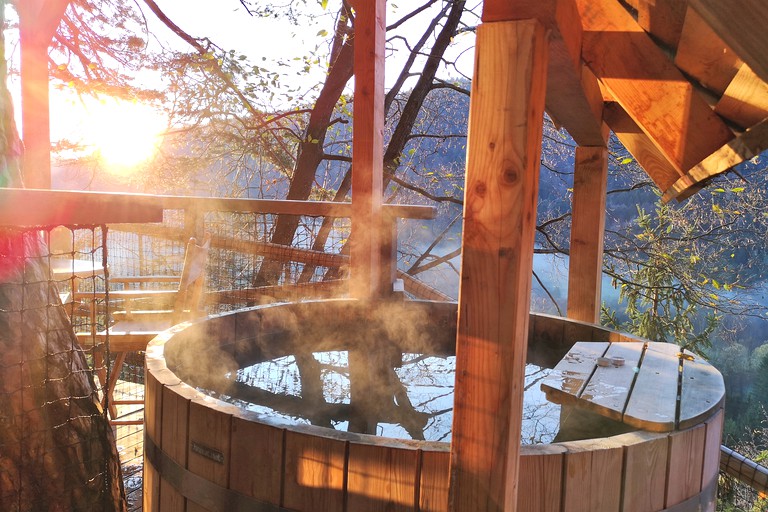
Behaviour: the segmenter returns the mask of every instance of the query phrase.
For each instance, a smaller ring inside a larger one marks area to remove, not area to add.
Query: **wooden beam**
[[[768,84],[759,78],[745,63],[734,78],[715,107],[715,112],[744,128],[748,128],[760,122],[768,116]]]
[[[677,171],[683,173],[735,136],[696,92],[688,81],[620,4],[614,0],[576,0],[584,27],[582,57],[598,78]]]
[[[450,510],[455,511],[516,511],[524,376],[526,360],[533,252],[547,61],[547,36],[545,28],[535,20],[484,23],[478,27],[471,100],[464,211],[464,230],[456,362],[456,382],[451,460]]]
[[[603,251],[607,181],[608,150],[604,147],[578,147],[576,151],[570,246],[567,312],[568,318],[591,323],[599,323],[600,317]]]
[[[574,0],[514,0],[505,2],[484,2],[483,22],[515,20],[538,19],[550,32],[549,65],[546,98],[546,110],[557,123],[566,129],[578,145],[597,146],[606,144],[602,127],[602,99],[594,94],[598,89],[597,80],[591,72],[585,71],[581,61],[582,29]]]
[[[765,35],[765,28],[768,24],[768,4],[763,0],[730,0],[726,2],[719,0],[690,0],[690,5],[718,34],[736,53],[746,63],[764,80],[768,82],[768,54]]]
[[[391,265],[392,261],[382,261],[382,227],[384,98],[384,57],[386,33],[386,0],[357,0],[353,3],[356,13],[355,21],[354,72],[355,79],[354,94],[352,200],[352,228],[350,253],[351,259],[351,287],[352,295],[359,298],[369,298],[379,296],[392,290],[382,290],[382,267]]]
[[[638,24],[645,30],[672,49],[677,48],[680,39],[686,12],[687,0],[638,0],[636,4]]]
[[[715,92],[718,96],[723,94],[729,84],[741,66],[742,62],[695,10],[688,8],[677,52],[674,61],[677,67],[695,79],[704,87]]]
[[[56,31],[71,0],[23,0],[16,2],[16,6],[20,19],[20,23],[33,29],[32,35],[37,43],[48,46]]]
[[[768,119],[765,119],[719,149],[710,155],[690,170],[686,175],[682,177],[665,192],[662,199],[665,203],[673,199],[683,200],[690,195],[689,191],[701,186],[708,179],[716,175],[727,171],[735,166],[759,155],[764,151],[768,150]]]
[[[624,146],[641,166],[652,180],[662,191],[666,190],[682,176],[672,165],[634,121],[617,102],[606,103],[604,114],[606,123]]]

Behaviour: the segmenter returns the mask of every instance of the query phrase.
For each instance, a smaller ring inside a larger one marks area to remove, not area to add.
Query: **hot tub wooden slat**
[[[563,360],[559,362],[541,386],[549,399],[558,403],[575,403],[583,390],[596,367],[597,359],[603,355],[608,347],[609,343],[598,342],[594,343],[577,343]]]
[[[721,404],[725,395],[725,388],[722,376],[714,367],[707,363],[703,363],[698,360],[698,356],[686,352],[682,367],[681,398],[679,428],[683,429],[697,424],[711,414],[712,408]]]
[[[189,410],[189,445],[187,470],[223,487],[227,487],[229,478],[230,440],[232,416],[214,408],[209,408],[205,404],[192,401]],[[202,512],[209,510],[190,500],[187,507],[187,512]]]
[[[369,512],[409,512],[416,508],[416,484],[418,476],[418,464],[419,454],[417,450],[406,450],[371,444],[350,443],[348,465],[348,510],[357,510]]]
[[[449,466],[450,452],[446,451],[423,451],[420,478],[420,490],[419,503],[421,512],[448,512],[448,507],[447,499],[449,484]]]
[[[281,495],[281,479],[283,464],[283,452],[284,430],[279,428],[234,417],[232,424],[232,436],[230,470],[230,488],[251,497],[271,503],[280,503]],[[240,471],[240,468],[250,467],[250,471]]]
[[[577,448],[578,444],[567,445],[568,452],[565,457],[565,472],[563,512],[593,512],[597,510],[619,511],[621,496],[621,480],[623,461],[623,447],[607,442],[603,443],[606,447],[601,447],[599,441],[581,449]]]
[[[548,512],[560,510],[561,503],[564,448],[554,445],[542,446],[532,454],[524,446],[521,452],[518,491],[517,510],[529,512]]]
[[[163,407],[160,448],[181,467],[187,468],[187,456],[189,408],[190,400],[168,387],[163,387],[162,392],[162,403]],[[184,512],[186,508],[186,500],[168,481],[162,480],[160,494],[160,512]]]
[[[162,386],[150,372],[145,372],[145,416],[146,420],[144,428],[146,435],[152,439],[160,439],[161,435],[162,401]],[[154,466],[145,460],[143,476],[143,486],[150,492],[143,492],[143,503],[142,510],[149,512],[160,512],[160,507],[159,498],[162,479]]]
[[[674,429],[676,425],[678,372],[679,360],[673,353],[680,350],[677,346],[661,343],[649,343],[633,388],[624,416],[624,422],[636,427],[652,431],[669,431]],[[673,348],[673,351],[658,350],[662,345]]]
[[[720,466],[720,447],[722,440],[722,433],[724,418],[724,411],[721,409],[706,422],[706,443],[703,463],[702,484],[702,488],[706,488],[710,483],[718,477]]]
[[[622,508],[622,512],[655,512],[663,509],[666,484],[667,468],[668,440],[664,438],[654,438],[653,434],[639,432],[625,435],[627,439],[631,437],[633,441],[625,440],[625,457],[624,490]]]
[[[623,366],[616,367],[612,365],[607,367],[598,366],[589,382],[585,387],[580,397],[588,403],[591,409],[606,417],[619,421],[623,419],[623,414],[629,398],[629,393],[635,378],[634,368],[638,365],[643,351],[644,343],[613,343],[605,353],[605,357],[622,357],[626,360]]]
[[[670,435],[670,450],[666,504],[667,508],[682,502],[701,491],[703,459],[706,431],[705,424]]]
[[[345,453],[347,443],[334,439],[296,432],[287,431],[285,443],[285,475],[283,503],[285,507],[302,512],[343,512],[343,494],[346,466]]]

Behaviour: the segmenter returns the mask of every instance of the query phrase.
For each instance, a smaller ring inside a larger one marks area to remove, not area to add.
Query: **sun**
[[[99,158],[107,171],[117,174],[126,174],[136,171],[139,166],[153,158],[162,142],[162,134],[166,128],[166,122],[158,112],[149,105],[137,102],[109,99],[102,99],[89,108],[89,117],[90,133],[86,136],[88,144]]]

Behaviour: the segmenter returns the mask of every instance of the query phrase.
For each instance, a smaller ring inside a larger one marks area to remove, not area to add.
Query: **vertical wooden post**
[[[392,262],[382,261],[381,240],[381,225],[383,174],[384,87],[384,57],[386,30],[386,0],[357,0],[353,2],[355,10],[354,69],[353,154],[352,187],[352,236],[350,240],[351,266],[351,291],[354,297],[369,298],[381,295],[381,269]]]
[[[606,195],[607,191],[607,168],[608,152],[606,147],[578,147],[576,151],[572,213],[568,291],[567,316],[576,320],[594,323],[599,323],[601,292]]]
[[[21,59],[22,138],[25,148],[22,170],[25,186],[29,188],[50,188],[51,182],[50,149],[49,81],[48,68],[48,46],[70,0],[25,0],[17,3],[19,15]]]
[[[464,211],[463,251],[458,325],[456,383],[451,461],[450,510],[455,511],[512,511],[516,510],[524,376],[526,357],[536,211],[548,53],[547,35],[543,26],[536,20],[488,22],[478,27],[470,112]]]

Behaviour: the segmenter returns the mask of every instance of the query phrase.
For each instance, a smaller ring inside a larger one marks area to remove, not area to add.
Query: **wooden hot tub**
[[[372,307],[349,299],[260,306],[177,326],[152,341],[147,350],[145,430],[144,511],[353,511],[447,511],[450,445],[444,442],[386,438],[288,422],[218,400],[198,389],[215,389],[238,369],[257,362],[293,353],[309,342],[313,351],[344,350],[366,353],[375,345],[378,359],[391,357],[392,350],[377,350],[383,346],[402,352],[450,354],[455,344],[456,304],[427,302],[377,303]],[[720,400],[715,399],[709,413],[662,433],[635,429],[572,405],[565,405],[561,416],[585,416],[602,437],[522,446],[518,510],[526,512],[595,511],[636,512],[714,510],[723,415]],[[605,329],[556,317],[531,314],[528,360],[552,369],[577,341],[616,342],[645,341]],[[398,319],[388,327],[381,326],[385,318]],[[579,437],[577,428],[569,437]]]

